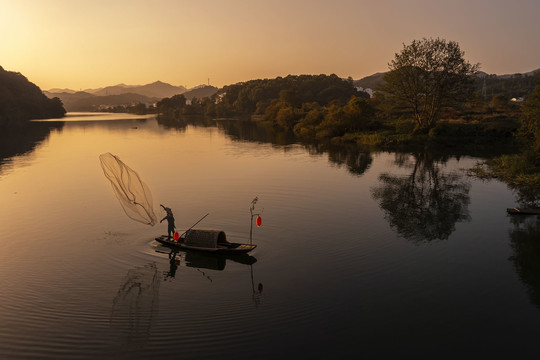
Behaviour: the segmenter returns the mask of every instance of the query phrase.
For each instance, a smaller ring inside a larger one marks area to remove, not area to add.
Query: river
[[[168,358],[274,359],[279,357],[305,359],[416,356],[422,358],[540,356],[540,245],[540,222],[537,217],[512,218],[505,209],[517,205],[516,194],[500,181],[481,181],[466,174],[482,157],[476,154],[397,153],[303,145],[255,124],[236,121],[185,122],[156,120],[153,116],[71,114],[62,121],[34,122],[21,134],[4,134],[0,151],[0,353],[1,359],[135,359]],[[263,224],[253,230],[253,242],[258,246],[243,260],[190,252],[172,253],[153,239],[167,231],[165,223],[152,227],[133,221],[125,215],[100,167],[99,154],[113,153],[135,170],[151,189],[158,220],[166,216],[159,203],[172,208],[178,229],[186,229],[207,213],[211,213],[196,228],[225,230],[229,241],[249,242],[251,200],[258,196],[257,209]]]

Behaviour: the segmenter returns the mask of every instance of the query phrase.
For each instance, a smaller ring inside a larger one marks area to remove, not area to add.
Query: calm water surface
[[[0,157],[0,359],[83,359],[212,358],[239,359],[368,357],[380,358],[410,355],[439,358],[476,355],[485,358],[540,355],[540,222],[535,216],[517,220],[506,215],[505,209],[516,205],[515,195],[500,181],[481,182],[465,174],[480,158],[416,153],[404,154],[302,146],[250,124],[231,121],[197,125],[122,115],[92,117],[76,114],[63,123],[35,122],[23,135],[4,134]],[[210,215],[196,228],[225,230],[230,241],[249,242],[250,201],[257,195],[264,225],[254,230],[254,242],[259,246],[247,257],[234,259],[187,252],[172,254],[152,239],[166,231],[166,224],[147,227],[126,217],[101,171],[98,155],[111,151],[138,172],[151,189],[158,218],[165,216],[158,203],[172,207],[178,228],[186,229],[209,211]]]

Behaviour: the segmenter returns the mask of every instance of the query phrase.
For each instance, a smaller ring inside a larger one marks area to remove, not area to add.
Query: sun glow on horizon
[[[0,44],[0,66],[7,70],[20,72],[43,89],[58,88],[82,89],[103,87],[120,83],[139,85],[159,81],[190,87],[208,83],[219,87],[237,82],[295,74],[336,74],[343,77],[351,76],[356,79],[387,69],[387,63],[403,44],[422,37],[441,37],[459,42],[468,60],[481,63],[483,71],[498,74],[530,71],[540,67],[540,50],[536,45],[540,27],[534,16],[540,12],[540,3],[521,0],[505,4],[482,0],[471,3],[464,0],[457,0],[450,3],[440,0],[412,0],[405,3],[394,0],[383,0],[376,2],[344,0],[328,1],[212,1],[201,4],[191,1],[80,1],[54,0],[46,2],[35,0],[0,0],[0,32],[4,35]]]

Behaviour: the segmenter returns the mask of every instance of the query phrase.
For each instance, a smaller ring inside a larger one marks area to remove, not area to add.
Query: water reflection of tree
[[[277,131],[271,126],[264,126],[256,122],[232,120],[222,120],[217,122],[218,128],[223,129],[227,135],[231,136],[234,140],[244,140],[258,142],[268,142],[274,145],[285,146],[296,143],[297,141],[292,134],[281,131]],[[345,165],[351,173],[358,175],[363,174],[371,164],[373,159],[369,151],[366,151],[354,145],[349,146],[345,145],[341,146],[325,144],[326,143],[304,143],[304,145],[311,154],[321,154],[328,153],[330,161],[338,165]]]
[[[401,167],[410,168],[411,174],[404,176],[383,173],[379,178],[380,184],[372,188],[372,195],[378,202],[385,213],[385,217],[393,228],[402,236],[413,241],[429,241],[437,239],[443,240],[448,238],[454,230],[457,222],[470,220],[468,209],[470,184],[463,180],[463,176],[455,172],[444,172],[442,166],[447,160],[443,158],[435,159],[430,153],[410,155],[396,154],[396,164]]]
[[[176,129],[181,131],[185,131],[189,122],[185,117],[176,117],[164,115],[158,115],[156,118],[158,124],[162,126],[167,129]]]
[[[246,121],[230,119],[215,120],[215,126],[224,131],[226,135],[230,136],[234,140],[246,141],[264,143],[270,143],[274,145],[280,145],[282,146],[294,144],[295,140],[292,134],[278,131],[270,125],[252,121]]]
[[[531,301],[534,305],[540,308],[540,217],[522,216],[512,216],[512,221],[514,227],[510,233],[511,245],[514,251],[514,255],[510,257],[519,276],[527,288]]]
[[[526,208],[540,208],[540,189],[536,186],[513,186],[509,184],[508,186],[514,193],[517,199],[517,203],[519,204],[519,207]]]
[[[62,129],[63,123],[59,122],[25,122],[16,127],[0,128],[0,174],[2,169],[5,159],[18,155],[22,155],[34,150],[36,146],[46,139],[50,134],[52,130]]]
[[[166,128],[171,128],[183,130],[189,125],[193,125],[203,127],[216,127],[221,130],[232,139],[236,141],[246,141],[264,143],[270,143],[276,146],[281,146],[286,152],[289,145],[295,144],[299,141],[290,133],[279,131],[270,125],[253,121],[248,121],[236,119],[210,119],[199,116],[183,116],[176,118],[161,115],[157,117],[158,124]],[[355,145],[333,145],[326,143],[304,143],[303,146],[312,154],[318,155],[328,153],[330,162],[340,166],[345,165],[352,174],[359,175],[363,174],[369,167],[373,160],[370,152]]]
[[[310,154],[321,154],[328,153],[329,161],[340,166],[345,165],[351,174],[361,175],[368,169],[372,162],[373,158],[370,152],[355,145],[345,145],[337,146],[320,143],[318,144],[313,144],[305,145]]]

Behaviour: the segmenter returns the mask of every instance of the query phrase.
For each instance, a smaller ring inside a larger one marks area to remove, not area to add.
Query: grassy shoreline
[[[414,125],[404,126],[410,131],[402,131],[403,126],[391,126],[386,124],[378,130],[349,133],[329,139],[332,144],[356,144],[360,146],[372,146],[377,148],[388,149],[404,148],[410,146],[416,148],[421,147],[425,148],[438,147],[454,148],[465,147],[501,147],[501,145],[506,149],[519,146],[513,135],[519,125],[513,118],[505,122],[486,122],[482,123],[476,122],[471,123],[457,122],[442,122],[427,133],[414,133]]]
[[[526,154],[508,154],[486,160],[471,170],[472,174],[482,179],[491,179],[496,178],[508,184],[514,189],[535,193],[540,197],[540,166],[532,165],[528,159]]]
[[[534,154],[528,153],[522,149],[522,145],[514,135],[519,123],[515,121],[510,120],[505,124],[483,123],[441,123],[427,134],[400,133],[392,129],[386,129],[377,131],[352,133],[330,139],[331,143],[336,145],[355,144],[361,147],[366,147],[379,150],[402,151],[419,151],[441,150],[474,153],[480,153],[488,159],[471,170],[470,174],[481,179],[497,179],[504,182],[517,191],[521,202],[536,207],[540,207],[540,166],[535,165]]]

